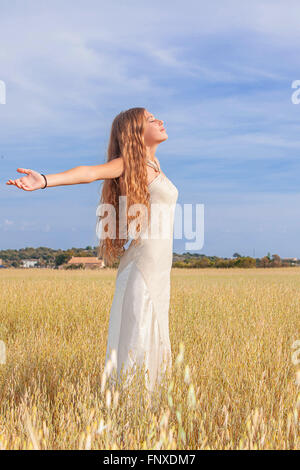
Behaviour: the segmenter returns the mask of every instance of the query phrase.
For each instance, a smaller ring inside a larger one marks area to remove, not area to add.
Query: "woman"
[[[108,157],[106,163],[94,166],[79,166],[58,174],[43,175],[33,170],[18,168],[18,171],[28,176],[6,182],[26,191],[55,186],[86,183],[104,179],[98,214],[102,228],[98,253],[110,267],[116,260],[120,260],[116,281],[115,291],[110,313],[109,326],[105,363],[105,371],[111,369],[112,363],[115,368],[110,378],[114,382],[125,376],[125,384],[129,384],[137,368],[144,367],[146,388],[152,392],[156,383],[160,381],[164,373],[171,370],[172,362],[169,328],[170,274],[172,264],[173,232],[174,212],[179,191],[161,170],[159,162],[155,155],[157,146],[168,138],[163,122],[157,119],[143,107],[130,109],[117,115],[112,124],[108,148]],[[124,195],[126,201],[125,218],[122,222]],[[132,208],[138,208],[135,214],[140,216],[132,220],[133,214]],[[131,237],[130,248],[124,248]]]

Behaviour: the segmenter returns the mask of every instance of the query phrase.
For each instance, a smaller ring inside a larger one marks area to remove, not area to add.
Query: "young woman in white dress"
[[[155,118],[146,108],[132,108],[117,115],[112,123],[106,163],[93,166],[79,166],[61,173],[44,175],[29,169],[20,168],[16,170],[27,175],[15,180],[8,180],[6,184],[15,186],[26,191],[31,191],[47,187],[88,183],[99,180],[104,180],[98,214],[98,220],[102,228],[98,252],[108,267],[119,259],[115,290],[110,313],[105,362],[105,371],[114,366],[110,379],[114,383],[122,377],[126,378],[125,384],[130,382],[136,369],[142,367],[145,372],[145,383],[148,390],[152,392],[166,371],[171,372],[172,360],[169,330],[170,275],[173,251],[173,229],[174,215],[178,192],[176,187],[161,170],[159,162],[155,155],[157,145],[167,140],[168,136],[161,120]],[[122,224],[120,196],[126,196],[125,225]],[[115,210],[109,213],[101,210],[107,204]],[[111,216],[114,212],[115,224],[114,237],[110,231],[113,226]],[[130,246],[125,250],[125,246],[131,238]],[[129,210],[137,207],[141,212]],[[134,237],[130,236],[133,227]]]

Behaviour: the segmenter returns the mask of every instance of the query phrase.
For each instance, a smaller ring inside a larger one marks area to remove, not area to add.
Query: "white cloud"
[[[7,229],[13,225],[14,225],[14,221],[7,219],[5,219],[3,223],[0,223],[0,228],[2,228],[6,231]]]
[[[261,79],[270,80],[286,80],[289,70],[278,71],[276,56],[271,63],[264,53],[264,48],[271,46],[273,35],[276,45],[278,30],[269,18],[279,22],[280,15],[289,20],[288,37],[298,38],[298,26],[294,18],[300,9],[298,4],[293,2],[292,8],[287,8],[285,2],[278,2],[276,7],[271,3],[254,1],[250,4],[233,1],[226,2],[216,1],[211,3],[195,1],[189,1],[189,8],[180,2],[154,2],[150,5],[135,1],[106,3],[97,1],[75,2],[66,1],[40,5],[35,2],[27,2],[25,9],[19,2],[17,9],[5,1],[0,21],[1,50],[0,54],[1,72],[7,83],[7,105],[0,118],[2,141],[11,142],[14,135],[29,141],[35,136],[69,135],[93,138],[107,134],[111,119],[111,108],[120,110],[129,102],[152,102],[155,97],[161,97],[161,107],[169,111],[170,116],[183,113],[189,105],[184,98],[184,88],[180,84],[181,79],[199,79],[199,85],[228,83],[245,84]],[[215,119],[225,111],[232,110],[232,118],[226,121],[227,126],[234,126],[233,120],[239,104],[234,103],[234,90],[230,99],[218,100],[218,110],[211,99],[204,101],[205,92],[195,91],[195,111],[201,116],[201,107]],[[253,94],[243,112],[253,120],[253,107],[260,108],[259,95]],[[261,44],[252,46],[258,56],[254,59],[251,54],[251,36],[263,33],[263,24],[268,26]],[[239,39],[249,39],[248,49],[235,56]],[[158,77],[173,77],[172,83],[162,83]],[[225,37],[229,47],[224,51],[222,45]],[[187,136],[189,128],[185,125],[185,132]],[[177,97],[179,90],[183,99]],[[147,26],[142,20],[147,18]],[[281,26],[280,31],[286,30]]]

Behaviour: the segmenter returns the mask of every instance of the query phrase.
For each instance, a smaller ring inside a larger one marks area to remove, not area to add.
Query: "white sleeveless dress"
[[[145,384],[148,391],[153,391],[155,384],[161,380],[163,374],[172,368],[172,359],[169,332],[170,276],[173,254],[173,234],[174,216],[178,192],[177,188],[161,171],[148,186],[150,193],[151,215],[151,231],[147,231],[148,238],[141,239],[140,245],[130,245],[121,257],[116,279],[115,291],[110,312],[108,336],[105,361],[105,370],[109,362],[114,365],[109,379],[113,384],[126,372],[125,386],[129,385],[137,364],[145,367]]]

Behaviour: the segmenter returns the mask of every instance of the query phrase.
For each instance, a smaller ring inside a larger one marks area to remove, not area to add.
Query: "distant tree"
[[[55,265],[58,266],[68,262],[72,257],[72,255],[68,253],[61,253],[55,257]]]
[[[205,256],[203,256],[203,257],[195,262],[195,267],[204,268],[210,266],[210,264],[211,264],[209,259]]]
[[[173,267],[182,268],[186,268],[186,264],[181,261],[177,261],[173,263]]]
[[[241,258],[241,255],[240,254],[236,252],[236,253],[233,254],[233,258]]]
[[[237,267],[248,268],[252,268],[256,267],[256,259],[248,256],[246,257],[242,257],[236,260],[235,262],[235,266]]]
[[[72,264],[65,267],[63,268],[66,270],[72,270],[81,269],[85,269],[85,265],[83,263],[80,263],[76,264]]]
[[[261,258],[260,262],[260,266],[264,267],[265,268],[269,266],[270,265],[270,261],[268,257],[266,256],[262,258]]]
[[[229,266],[229,262],[221,258],[219,259],[215,262],[215,267],[218,268],[228,268]]]
[[[276,254],[273,254],[272,257],[273,258],[272,261],[272,266],[277,267],[282,266],[282,262],[280,256]]]

